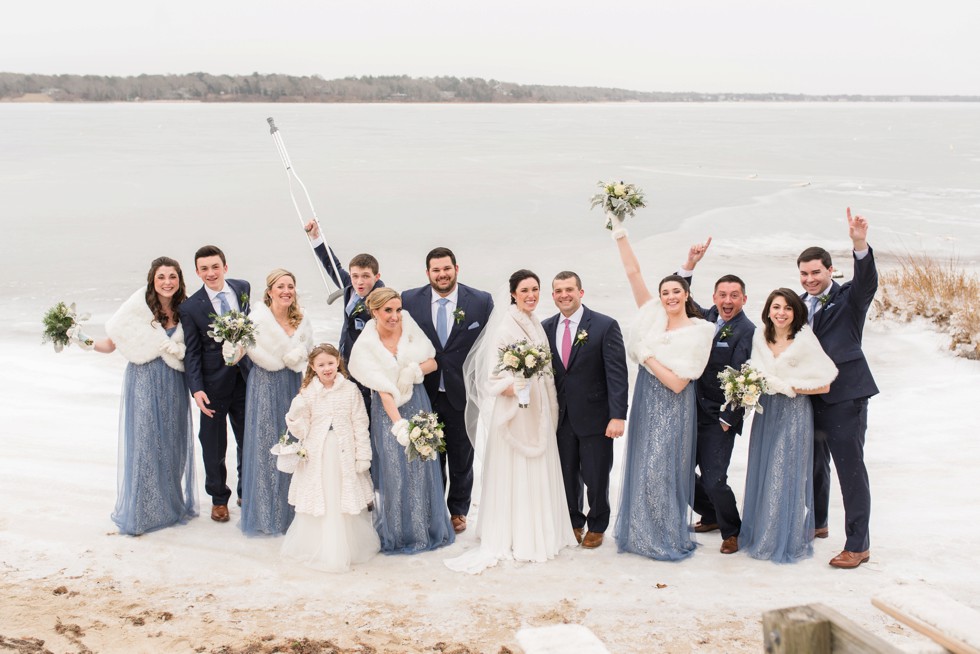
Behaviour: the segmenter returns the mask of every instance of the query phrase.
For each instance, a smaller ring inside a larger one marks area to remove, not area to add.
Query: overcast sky
[[[605,86],[651,91],[855,93],[876,94],[980,94],[980,0],[808,0],[693,0],[609,2],[598,1],[476,0],[284,0],[260,3],[247,0],[102,0],[76,1],[18,0],[5,6],[0,23],[0,72],[128,75],[185,72],[318,74],[328,79],[353,75],[467,76],[525,83]]]

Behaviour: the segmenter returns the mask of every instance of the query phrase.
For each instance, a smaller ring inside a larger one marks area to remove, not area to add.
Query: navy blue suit
[[[541,322],[553,354],[552,361],[559,408],[557,439],[566,496],[573,528],[579,529],[587,525],[590,532],[603,533],[608,526],[611,510],[609,500],[609,478],[613,463],[613,439],[604,435],[610,419],[627,419],[628,376],[623,338],[618,322],[608,316],[593,311],[583,305],[583,315],[577,329],[587,333],[587,339],[580,343],[572,333],[572,347],[567,367],[562,364],[556,334],[562,314],[557,314]],[[583,512],[583,486],[586,491],[589,508],[587,517]]]
[[[433,408],[444,424],[446,452],[441,455],[444,486],[448,487],[447,506],[451,515],[467,515],[470,506],[473,482],[474,451],[466,430],[464,415],[466,403],[466,393],[463,377],[463,364],[474,343],[487,324],[493,307],[491,294],[458,283],[456,315],[448,316],[450,330],[445,346],[442,345],[432,319],[432,290],[430,285],[402,292],[402,306],[421,328],[436,349],[437,370],[427,375],[424,380],[424,385]],[[440,375],[443,380],[444,392],[439,391]]]
[[[870,548],[869,524],[871,503],[869,482],[864,456],[868,398],[879,392],[862,349],[863,330],[867,312],[878,288],[878,276],[871,248],[863,259],[854,259],[854,279],[842,285],[833,282],[826,293],[828,301],[814,314],[813,331],[827,355],[831,357],[838,369],[838,375],[826,394],[811,396],[814,412],[814,499],[815,527],[827,527],[830,483],[830,460],[832,456],[838,474],[845,512],[846,551],[863,552]],[[803,294],[804,303],[808,305],[807,296]]]
[[[356,306],[348,313],[346,309],[354,292],[349,273],[344,269],[336,255],[331,248],[330,253],[340,276],[339,280],[334,273],[334,268],[329,262],[326,245],[320,243],[314,251],[328,275],[343,291],[344,307],[345,314],[338,348],[345,362],[349,360],[351,349],[362,331],[364,326],[371,317],[363,298],[358,299]],[[371,290],[386,286],[379,278]],[[367,409],[370,415],[370,404]]]
[[[701,515],[703,524],[718,524],[723,538],[739,535],[741,523],[734,494],[728,483],[728,471],[736,435],[740,434],[743,425],[744,409],[721,408],[725,401],[718,375],[727,365],[737,369],[751,357],[752,340],[756,327],[741,310],[715,334],[709,359],[704,372],[696,381],[698,426],[696,460],[700,473],[695,480],[694,511]],[[701,310],[706,320],[716,323],[719,316],[717,307]],[[721,420],[730,425],[727,431],[722,428]]]
[[[238,496],[241,497],[241,469],[245,411],[246,383],[251,364],[246,355],[234,366],[225,365],[222,353],[222,345],[206,335],[215,310],[204,286],[181,304],[179,309],[186,347],[184,362],[186,383],[191,394],[204,390],[210,401],[208,408],[215,412],[210,418],[201,413],[199,436],[205,471],[205,487],[214,505],[227,505],[232,492],[226,485],[227,475],[225,460],[227,446],[227,419],[230,419],[237,446]],[[225,279],[226,283],[234,292],[243,313],[248,313],[250,286],[245,280]]]

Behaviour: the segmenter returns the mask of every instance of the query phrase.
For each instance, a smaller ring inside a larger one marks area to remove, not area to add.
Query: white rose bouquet
[[[763,408],[759,403],[760,395],[769,393],[769,386],[764,376],[746,363],[741,366],[740,370],[736,370],[730,366],[718,374],[721,388],[725,395],[725,402],[722,406],[722,410],[729,405],[732,409],[743,408],[763,414]]]
[[[495,372],[511,372],[515,378],[514,386],[518,396],[519,407],[528,408],[530,397],[530,389],[527,381],[532,377],[539,374],[550,374],[552,370],[551,365],[552,355],[547,345],[530,343],[526,338],[516,342],[499,348],[499,361]]]
[[[42,343],[53,342],[55,351],[60,352],[67,346],[76,343],[84,349],[91,349],[95,342],[82,332],[79,323],[89,319],[89,314],[78,314],[75,303],[66,306],[64,302],[60,302],[45,313],[43,320],[44,330],[42,336]]]
[[[406,447],[406,453],[409,461],[419,458],[423,460],[435,460],[446,449],[443,430],[444,424],[439,421],[439,415],[433,412],[420,411],[408,420],[408,443]]]
[[[624,182],[604,182],[600,181],[597,186],[602,190],[591,197],[591,208],[602,207],[605,213],[605,226],[607,230],[621,229],[622,222],[627,216],[632,217],[637,209],[646,206],[643,191],[633,184],[628,184]]]
[[[217,342],[222,344],[222,352],[226,365],[234,365],[241,357],[240,349],[255,346],[255,339],[257,332],[254,324],[248,316],[238,311],[233,310],[223,315],[209,314],[213,321],[209,326],[208,336],[212,338]]]

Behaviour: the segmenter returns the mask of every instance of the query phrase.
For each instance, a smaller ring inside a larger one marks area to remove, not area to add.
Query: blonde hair
[[[348,377],[345,363],[338,349],[330,343],[321,343],[313,348],[308,357],[308,365],[301,385],[301,389],[305,389],[316,375],[313,366],[316,357],[323,353],[338,359],[338,371],[344,378]]]
[[[386,287],[374,289],[364,301],[373,318],[373,312],[379,310],[386,304],[393,299],[400,299],[400,294],[392,288]]]
[[[284,276],[289,276],[293,281],[295,287],[297,278],[290,272],[281,268],[277,268],[268,274],[266,281],[266,288],[263,295],[265,305],[271,307],[271,291],[273,286]],[[287,321],[293,328],[297,328],[303,320],[303,314],[298,302],[298,292],[294,292],[293,299],[287,310]]]

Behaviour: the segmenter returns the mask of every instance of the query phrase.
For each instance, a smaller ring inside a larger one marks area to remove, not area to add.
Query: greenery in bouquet
[[[549,374],[552,370],[551,366],[552,356],[550,350],[547,345],[530,343],[526,338],[514,343],[499,348],[499,358],[496,372],[511,372],[517,377],[530,378],[537,374]]]
[[[439,421],[439,417],[437,413],[421,410],[408,420],[409,439],[406,449],[409,462],[418,458],[425,460],[434,460],[438,458],[440,453],[445,452],[446,448],[444,437],[444,424]]]
[[[42,336],[42,343],[52,342],[56,352],[61,352],[64,348],[74,342],[85,348],[91,348],[94,342],[82,332],[79,323],[89,319],[89,314],[78,314],[75,303],[67,306],[64,302],[60,302],[45,313],[42,320],[44,328]]]
[[[602,207],[606,214],[613,214],[621,220],[628,216],[632,217],[637,209],[646,206],[643,191],[634,184],[628,184],[622,181],[616,182],[604,182],[600,181],[597,186],[602,190],[592,196],[590,208]],[[612,231],[613,227],[612,222],[607,215],[606,228]]]
[[[725,404],[722,405],[722,409],[729,407],[733,409],[744,408],[749,411],[763,412],[763,408],[759,402],[760,396],[769,393],[768,383],[763,375],[746,363],[737,370],[728,365],[723,371],[718,373],[718,378],[725,397]]]
[[[209,325],[208,336],[212,338],[219,343],[226,342],[244,347],[255,347],[256,328],[252,320],[242,312],[232,310],[222,315],[210,314],[213,321]]]

